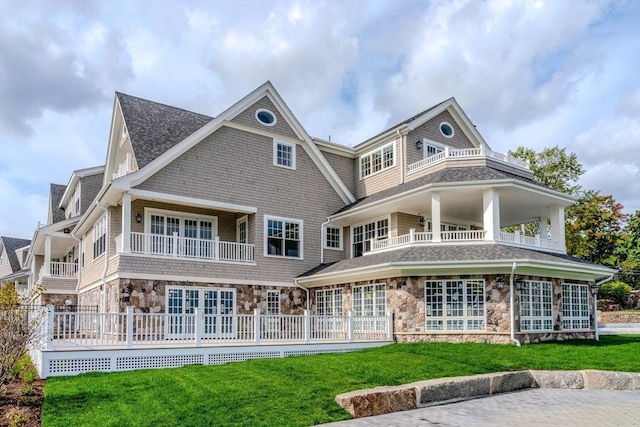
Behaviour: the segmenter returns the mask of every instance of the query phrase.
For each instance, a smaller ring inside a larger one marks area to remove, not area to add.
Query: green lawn
[[[334,401],[335,395],[347,391],[384,385],[395,385],[433,378],[525,369],[598,369],[640,372],[640,335],[602,336],[600,342],[585,340],[529,345],[523,347],[483,344],[456,344],[436,343],[396,344],[360,352],[250,361],[214,366],[191,366],[182,368],[102,374],[91,373],[73,377],[52,377],[46,381],[42,420],[42,426],[196,426],[233,425],[260,426],[303,426],[351,418]]]

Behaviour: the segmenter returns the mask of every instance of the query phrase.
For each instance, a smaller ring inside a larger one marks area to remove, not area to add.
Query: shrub
[[[623,306],[627,305],[628,299],[630,294],[632,290],[631,286],[623,282],[615,281],[617,282],[609,282],[604,284],[599,287],[598,292],[598,299],[608,299],[613,300],[617,304],[619,304]]]
[[[34,382],[37,375],[37,371],[35,369],[32,365],[28,365],[21,373],[20,376],[23,381],[27,384],[31,384]]]
[[[32,384],[27,384],[29,385],[25,385],[21,390],[21,396],[32,396],[35,392],[34,388]]]

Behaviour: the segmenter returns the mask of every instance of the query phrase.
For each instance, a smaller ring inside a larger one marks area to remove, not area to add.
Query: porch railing
[[[350,314],[339,316],[321,316],[305,311],[303,315],[262,315],[258,309],[252,314],[207,314],[198,308],[191,314],[143,313],[134,313],[133,307],[127,307],[127,313],[82,313],[56,312],[53,306],[48,306],[43,328],[44,346],[47,350],[53,350],[74,348],[156,346],[181,344],[196,346],[234,343],[251,345],[281,343],[346,342],[379,341],[389,341],[393,339],[392,318],[389,313],[382,316],[357,316]]]
[[[157,255],[193,259],[202,259],[235,262],[243,262],[247,263],[254,262],[254,245],[250,244],[221,241],[217,236],[212,239],[201,239],[182,237],[175,233],[171,236],[146,233],[131,232],[129,252],[140,254]],[[119,252],[127,252],[127,249],[122,247],[122,234],[116,238],[116,246]]]
[[[431,165],[442,162],[446,159],[468,159],[489,158],[521,168],[526,170],[530,170],[529,164],[522,160],[506,154],[497,153],[483,146],[479,148],[465,149],[452,149],[446,148],[442,151],[434,155],[425,158],[408,166],[407,171],[409,174],[423,169]]]
[[[62,277],[71,278],[76,277],[78,270],[78,263],[58,262],[49,262],[49,269],[46,268],[46,264],[43,265],[40,270],[40,278],[45,277]]]
[[[539,234],[533,237],[527,236],[518,232],[513,233],[499,232],[499,239],[504,242],[509,243],[520,245],[527,246],[550,249],[558,249],[558,245],[557,242],[547,239],[542,238]]]

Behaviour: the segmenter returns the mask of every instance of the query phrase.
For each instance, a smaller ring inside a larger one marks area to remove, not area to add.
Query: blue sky
[[[46,222],[49,183],[67,184],[73,170],[104,164],[115,90],[214,116],[267,80],[271,81],[311,135],[352,146],[397,122],[454,95],[494,151],[505,152],[521,145],[538,150],[557,145],[577,154],[587,171],[579,184],[614,196],[630,212],[640,209],[640,29],[640,1],[481,1],[425,2],[414,1],[300,2],[172,2],[0,1],[0,235],[30,238],[38,221]]]

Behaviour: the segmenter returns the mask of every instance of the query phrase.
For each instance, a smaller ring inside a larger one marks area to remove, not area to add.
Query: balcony
[[[466,149],[452,149],[446,148],[442,151],[434,155],[425,158],[408,166],[407,171],[408,175],[445,161],[449,159],[454,160],[490,159],[496,160],[525,170],[530,171],[529,164],[522,160],[511,156],[507,154],[496,153],[482,145],[480,148]]]
[[[485,237],[486,230],[441,231],[439,241],[434,241],[434,237],[432,232],[415,232],[413,229],[409,234],[378,240],[371,240],[369,253],[374,253],[386,250],[415,245],[425,245],[445,243],[465,243],[470,242],[479,243],[488,242]],[[541,239],[539,235],[535,237],[524,236],[517,232],[511,233],[499,232],[498,237],[496,241],[526,248],[533,248],[550,250],[555,252],[559,251],[557,242],[545,239]]]
[[[212,240],[182,237],[175,233],[171,236],[146,233],[130,232],[130,250],[123,248],[122,234],[116,238],[116,246],[119,253],[127,253],[160,256],[194,260],[205,260],[225,262],[254,263],[254,245],[241,243],[220,241],[216,235]]]
[[[113,174],[113,179],[116,179],[120,177],[124,176],[137,170],[137,166],[136,162],[131,153],[127,153],[124,161],[118,165],[118,167]]]
[[[60,262],[49,262],[49,268],[47,272],[46,264],[41,267],[40,272],[40,280],[44,277],[69,278],[76,278],[78,270],[78,263]]]

